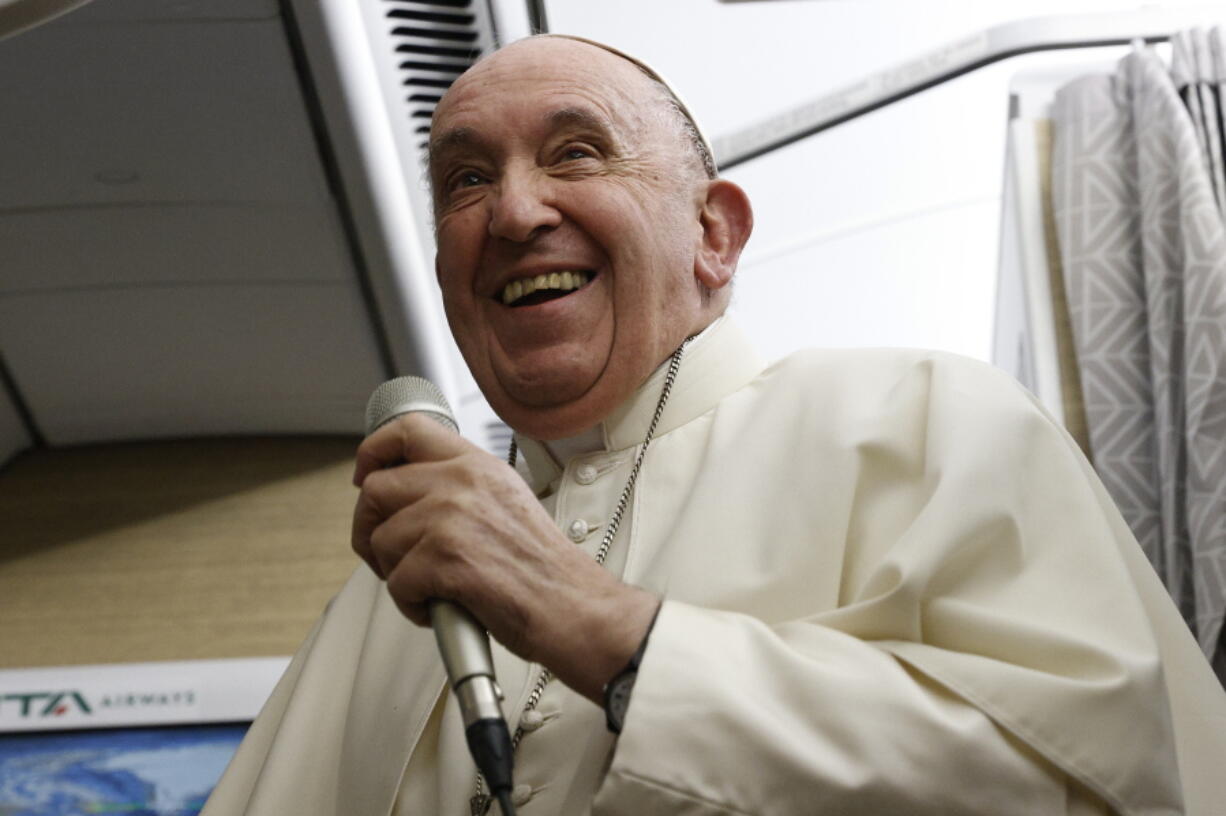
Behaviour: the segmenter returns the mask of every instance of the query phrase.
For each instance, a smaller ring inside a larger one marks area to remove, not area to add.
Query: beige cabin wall
[[[350,481],[357,438],[326,437],[145,442],[26,452],[0,471],[0,668],[283,655],[292,654],[328,601],[359,563],[349,548],[350,519],[356,492]]]

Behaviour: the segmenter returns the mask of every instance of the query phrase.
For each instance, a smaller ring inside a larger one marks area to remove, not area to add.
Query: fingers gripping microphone
[[[508,729],[500,705],[502,694],[496,683],[488,635],[478,621],[464,608],[447,600],[431,599],[427,602],[432,626],[447,673],[461,710],[468,744],[477,766],[484,776],[493,794],[501,799],[509,795],[512,785],[513,753]],[[384,424],[407,413],[423,412],[454,432],[458,428],[446,399],[434,384],[424,378],[405,376],[383,383],[372,393],[366,409],[366,432],[368,436]]]

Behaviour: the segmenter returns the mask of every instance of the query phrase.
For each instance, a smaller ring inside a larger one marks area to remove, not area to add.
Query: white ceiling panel
[[[125,439],[223,434],[360,432],[365,399],[388,372],[387,353],[363,292],[359,258],[326,170],[327,134],[317,130],[308,111],[310,83],[299,71],[277,0],[98,0],[78,11],[0,44],[0,306],[0,348],[15,388],[47,444],[54,446]],[[24,439],[10,433],[0,404],[0,451]]]
[[[0,292],[40,291],[85,287],[129,287],[133,285],[242,282],[347,281],[352,279],[351,263],[335,211],[314,205],[261,205],[232,203],[196,206],[124,206],[59,208],[12,212],[0,217]]]
[[[323,283],[315,285],[148,288],[0,296],[0,339],[11,373],[50,445],[101,440],[218,434],[360,432],[367,395],[383,378],[364,306],[354,286]]]
[[[281,20],[228,20],[214,22],[72,25],[53,23],[0,43],[0,181],[0,217],[5,209],[104,203],[199,201],[323,201],[327,188]]]

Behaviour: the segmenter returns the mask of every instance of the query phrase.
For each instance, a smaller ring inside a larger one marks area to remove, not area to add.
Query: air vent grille
[[[394,19],[404,19],[434,23],[464,26],[471,26],[474,22],[474,15],[467,13],[450,13],[412,9],[392,9],[387,16]]]
[[[340,5],[352,2],[361,11],[362,25],[371,47],[381,97],[396,150],[404,193],[410,206],[413,235],[404,234],[408,264],[399,274],[413,283],[402,290],[414,298],[403,302],[413,316],[439,311],[432,288],[433,203],[425,173],[431,118],[447,88],[482,56],[491,52],[498,42],[511,42],[532,32],[527,0],[339,0]],[[446,360],[436,359],[429,375],[443,382],[464,434],[497,456],[504,456],[512,434],[498,419],[466,371],[461,353],[447,340]],[[428,327],[442,337],[445,331],[441,320]],[[380,180],[390,181],[384,173],[391,167],[382,169]]]
[[[396,53],[398,71],[411,128],[420,151],[427,147],[432,114],[443,93],[489,46],[488,26],[479,18],[484,4],[470,0],[385,0],[388,32]]]

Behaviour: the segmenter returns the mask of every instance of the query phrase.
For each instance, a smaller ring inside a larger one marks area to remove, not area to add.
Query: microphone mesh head
[[[403,376],[385,382],[376,388],[368,401],[365,422],[367,436],[389,421],[405,413],[425,412],[451,430],[458,431],[450,406],[439,388],[427,379],[414,376]]]

